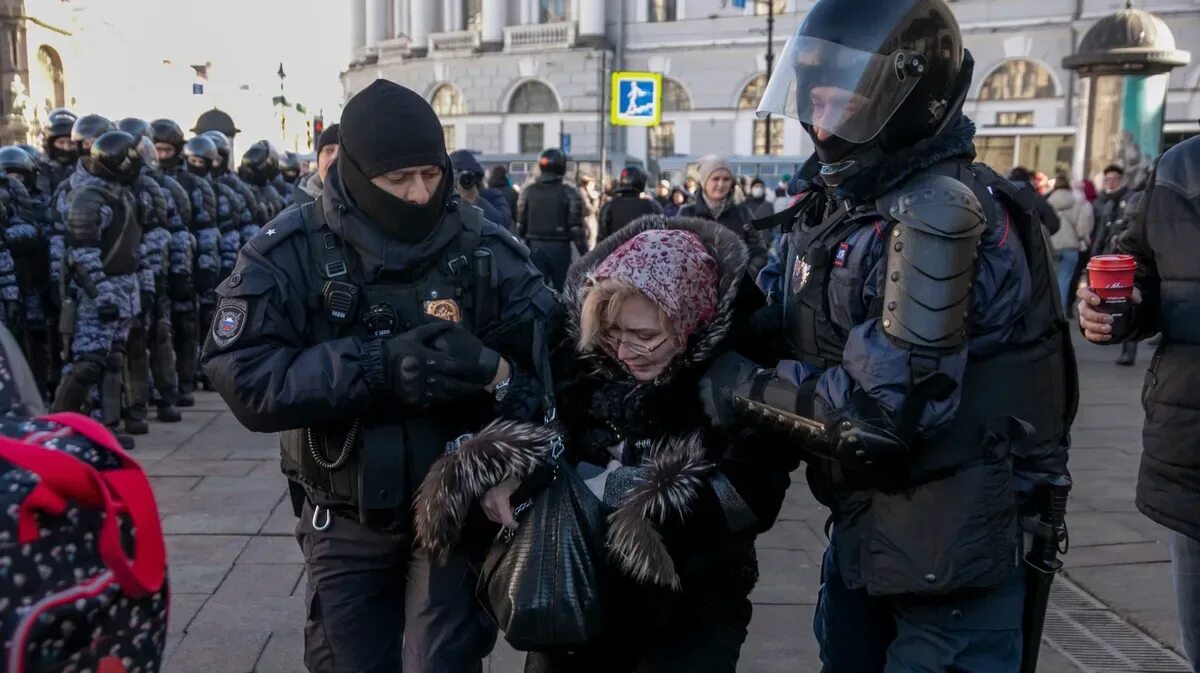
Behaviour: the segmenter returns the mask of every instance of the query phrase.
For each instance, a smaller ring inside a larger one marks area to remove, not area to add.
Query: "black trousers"
[[[496,629],[474,598],[477,574],[464,557],[454,556],[444,565],[436,565],[422,552],[411,548],[411,536],[378,530],[320,508],[314,522],[314,506],[306,501],[296,532],[307,565],[305,645],[304,661],[309,673],[478,673],[495,642]]]
[[[557,291],[562,291],[566,276],[572,262],[574,245],[569,241],[533,239],[529,241],[529,246],[532,260],[535,266],[543,275],[547,284]]]

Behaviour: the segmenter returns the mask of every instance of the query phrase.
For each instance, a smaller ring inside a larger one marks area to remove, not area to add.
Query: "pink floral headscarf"
[[[698,235],[688,231],[670,229],[644,231],[623,244],[606,257],[589,277],[589,284],[606,279],[625,281],[648,297],[676,324],[684,337],[689,337],[701,326],[714,318],[717,310],[718,278],[717,264]]]

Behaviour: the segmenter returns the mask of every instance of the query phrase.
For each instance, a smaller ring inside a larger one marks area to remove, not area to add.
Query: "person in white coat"
[[[1094,217],[1092,205],[1080,194],[1076,194],[1072,189],[1070,181],[1067,175],[1061,173],[1056,176],[1053,189],[1047,197],[1047,202],[1056,210],[1061,226],[1050,238],[1055,255],[1060,296],[1066,311],[1073,298],[1074,294],[1070,285],[1080,258],[1080,251],[1087,249],[1094,225]]]

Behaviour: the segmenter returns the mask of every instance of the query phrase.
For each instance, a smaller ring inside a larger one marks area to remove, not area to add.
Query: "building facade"
[[[799,123],[791,119],[759,120],[754,113],[766,81],[767,3],[774,3],[774,53],[780,52],[814,0],[748,0],[742,9],[725,0],[351,0],[353,53],[342,82],[347,99],[378,77],[394,80],[426,95],[442,118],[448,145],[489,154],[527,154],[568,141],[573,155],[597,154],[603,141],[609,151],[644,161],[653,168],[664,157],[714,152],[739,156],[803,157],[812,147]],[[1061,64],[1094,22],[1124,6],[1126,0],[950,0],[977,66],[965,112],[978,124],[980,157],[1002,171],[1020,163],[1048,173],[1065,168],[1082,171],[1076,139],[1080,110],[1086,109],[1086,85]],[[1181,48],[1197,55],[1190,64],[1171,73],[1165,117],[1166,146],[1200,130],[1200,0],[1139,0],[1136,5],[1162,16]],[[663,124],[653,128],[607,128],[600,103],[608,98],[606,70],[652,71],[664,75]]]

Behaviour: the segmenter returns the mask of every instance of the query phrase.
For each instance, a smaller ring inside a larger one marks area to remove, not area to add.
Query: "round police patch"
[[[241,335],[244,329],[247,318],[247,303],[244,299],[226,298],[221,301],[215,312],[211,333],[214,344],[220,349],[226,348],[234,343]]]

